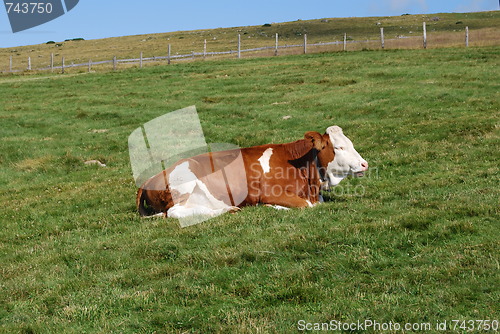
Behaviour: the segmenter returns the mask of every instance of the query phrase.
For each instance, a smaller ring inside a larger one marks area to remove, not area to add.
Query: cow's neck
[[[303,139],[294,142],[283,144],[282,144],[284,149],[288,156],[288,160],[297,160],[305,157],[312,149],[312,144],[308,141],[307,141]]]
[[[321,184],[324,185],[327,181],[327,177],[326,173],[325,168],[322,167],[318,158],[317,156],[315,159],[316,169],[317,167],[319,177],[321,181]]]
[[[328,173],[328,179],[330,183],[330,187],[331,185],[333,187],[338,185],[346,176],[340,175],[336,175],[332,173]]]
[[[327,176],[318,159],[318,151],[313,148],[310,141],[303,140],[299,140],[291,143],[283,144],[285,151],[289,156],[289,161],[294,167],[299,168],[306,168],[310,170],[310,175],[315,177],[319,179],[323,185],[327,180]]]

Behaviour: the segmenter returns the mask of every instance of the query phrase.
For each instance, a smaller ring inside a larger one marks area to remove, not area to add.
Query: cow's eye
[[[336,147],[334,147],[338,150],[344,150],[344,147],[340,146]]]

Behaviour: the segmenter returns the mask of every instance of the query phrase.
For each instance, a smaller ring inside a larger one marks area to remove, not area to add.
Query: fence
[[[274,45],[247,49],[242,49],[241,35],[238,35],[237,44],[235,50],[207,52],[207,40],[203,40],[203,52],[193,52],[185,54],[172,54],[172,45],[168,44],[166,56],[143,57],[142,51],[139,58],[125,59],[119,59],[115,56],[109,60],[94,61],[90,60],[88,62],[75,64],[74,63],[68,64],[64,56],[61,57],[60,65],[56,65],[53,52],[50,58],[50,64],[44,67],[33,68],[31,57],[28,56],[26,69],[14,69],[13,57],[10,56],[8,69],[1,73],[12,73],[30,71],[59,71],[64,74],[68,69],[75,68],[85,68],[90,73],[95,66],[105,65],[112,66],[112,70],[117,70],[120,64],[137,65],[141,68],[147,63],[153,63],[161,62],[169,64],[173,61],[190,60],[211,57],[221,57],[226,56],[240,58],[246,53],[269,56],[272,55],[277,56],[281,54],[286,50],[293,49],[295,54],[326,51],[345,51],[359,49],[387,49],[392,43],[392,48],[413,48],[407,46],[412,45],[415,47],[415,41],[420,40],[421,45],[424,49],[428,47],[428,42],[426,28],[426,24],[424,21],[423,26],[423,36],[402,37],[395,39],[386,39],[384,35],[384,28],[380,28],[380,40],[369,40],[359,41],[349,40],[346,32],[342,41],[338,41],[315,43],[308,43],[308,38],[307,34],[303,34],[303,43],[299,44],[284,45],[280,45],[279,35],[275,34]],[[469,28],[465,26],[465,36],[461,44],[469,48]]]

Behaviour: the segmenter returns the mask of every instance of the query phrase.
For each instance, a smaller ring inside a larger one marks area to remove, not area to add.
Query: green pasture
[[[3,76],[0,83],[0,333],[297,333],[300,319],[308,323],[339,321],[348,323],[371,319],[381,323],[432,323],[456,320],[500,320],[499,127],[500,93],[500,47],[351,52],[236,60],[204,61],[97,74]],[[344,180],[335,191],[325,194],[326,202],[313,208],[279,211],[266,207],[249,207],[236,214],[228,214],[182,230],[174,219],[141,219],[135,209],[136,188],[129,163],[127,138],[133,130],[155,117],[191,105],[197,106],[208,143],[227,142],[241,147],[298,140],[307,131],[323,131],[330,125],[340,125],[372,169],[365,178]],[[83,164],[92,159],[101,161],[106,167]]]

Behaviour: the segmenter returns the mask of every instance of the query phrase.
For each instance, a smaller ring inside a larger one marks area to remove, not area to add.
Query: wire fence
[[[384,28],[380,28],[380,40],[350,40],[345,32],[343,40],[330,42],[308,43],[308,34],[303,34],[303,42],[299,44],[280,44],[279,34],[275,35],[274,45],[242,49],[241,35],[238,35],[237,44],[234,50],[220,51],[207,51],[207,40],[203,40],[203,52],[193,52],[182,54],[173,54],[171,44],[166,45],[168,52],[163,56],[143,57],[143,51],[138,58],[120,59],[115,56],[111,59],[95,61],[90,60],[83,63],[68,63],[67,59],[63,56],[56,60],[53,52],[50,57],[50,64],[40,67],[32,66],[32,59],[28,56],[27,63],[23,61],[20,65],[14,64],[13,57],[10,55],[8,68],[3,70],[2,73],[17,73],[29,71],[47,71],[64,73],[70,69],[76,68],[90,72],[100,68],[104,70],[114,70],[138,65],[141,69],[145,64],[158,63],[165,63],[169,64],[173,62],[205,59],[209,57],[233,57],[238,58],[292,54],[358,50],[369,49],[427,48],[429,44],[426,30],[426,23],[424,22],[421,36],[400,36],[395,39],[386,39],[384,35]],[[441,47],[462,45],[469,48],[470,31],[466,26],[465,30],[458,40],[456,35],[445,37],[434,34],[432,42],[434,47]],[[492,40],[489,44],[498,45],[500,40]]]

